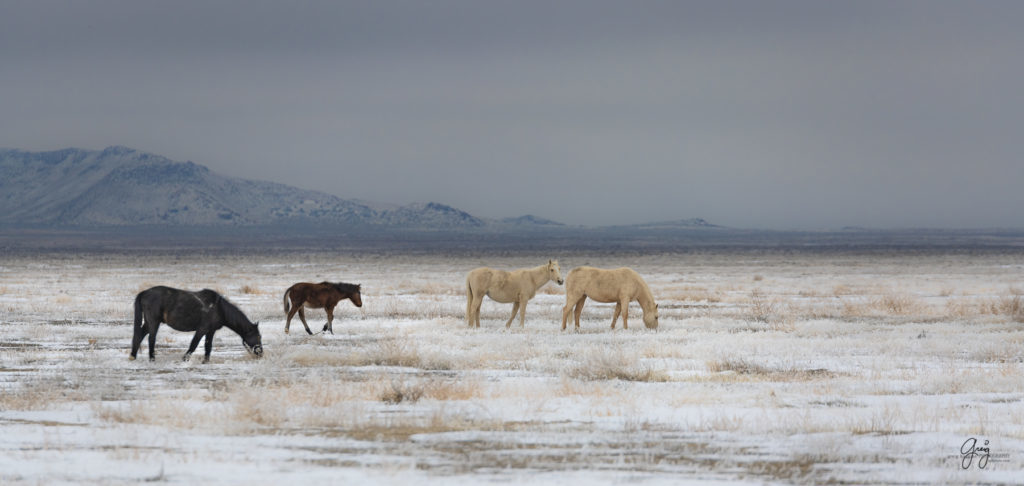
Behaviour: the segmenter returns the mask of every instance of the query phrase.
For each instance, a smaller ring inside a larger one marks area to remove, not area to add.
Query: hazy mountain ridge
[[[383,210],[379,215],[384,225],[399,226],[424,225],[435,228],[481,227],[487,225],[485,221],[461,210],[442,204],[431,202],[426,204],[416,203],[394,209]]]
[[[594,227],[567,225],[532,215],[500,219],[481,218],[454,207],[434,202],[399,206],[386,203],[344,199],[328,194],[275,183],[228,177],[191,162],[181,162],[123,147],[110,147],[101,151],[68,149],[40,153],[0,149],[0,249],[107,248],[229,248],[319,248],[343,246],[354,251],[462,252],[517,251],[561,252],[570,247],[578,251],[686,251],[698,247],[860,249],[868,251],[899,249],[964,248],[1018,251],[1024,247],[1024,229],[935,230],[848,228],[836,231],[783,231],[728,228],[698,218],[638,224]]]
[[[722,228],[722,226],[712,224],[701,218],[692,218],[679,220],[644,223],[630,226],[645,229],[666,229],[689,228],[700,228],[707,229]]]
[[[260,225],[285,223],[424,228],[485,227],[486,222],[463,211],[437,203],[415,204],[393,208],[379,209],[324,193],[273,183],[224,176],[192,162],[181,162],[123,147],[110,147],[102,151],[67,149],[49,152],[0,151],[0,223],[124,226],[160,224],[185,226]]]
[[[513,225],[530,225],[553,226],[565,226],[565,224],[545,218],[540,217],[530,214],[522,215],[524,216],[503,218],[499,220],[502,223]]]
[[[27,152],[15,150],[0,150],[0,222],[39,222],[57,219],[57,215],[65,211],[68,204],[82,193],[82,188],[92,188],[117,167],[127,163],[125,152],[113,147],[100,152],[69,149],[47,152]],[[147,153],[145,157],[127,157],[143,161],[150,157]]]

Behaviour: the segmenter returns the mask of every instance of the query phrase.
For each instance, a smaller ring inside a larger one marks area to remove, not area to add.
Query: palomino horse
[[[303,307],[314,309],[323,308],[327,315],[327,322],[321,332],[328,331],[333,335],[333,314],[336,304],[342,300],[348,299],[357,307],[362,307],[360,285],[343,283],[320,282],[322,283],[297,283],[291,286],[284,294],[284,311],[287,315],[285,333],[289,332],[291,318],[297,313],[308,334],[313,334],[307,324],[304,314]]]
[[[525,315],[527,302],[535,296],[537,290],[549,281],[556,281],[560,286],[563,282],[558,262],[550,259],[547,264],[530,269],[521,269],[510,272],[483,267],[472,270],[467,276],[467,307],[466,316],[469,327],[480,327],[480,308],[485,295],[500,303],[514,303],[512,314],[506,324],[507,329],[518,312],[520,315],[521,327],[525,327]]]
[[[138,294],[134,303],[134,333],[130,358],[135,360],[143,338],[148,334],[149,338],[149,360],[156,361],[154,352],[157,331],[161,321],[177,331],[196,331],[183,360],[187,361],[196,349],[201,338],[205,337],[205,353],[203,362],[208,364],[212,348],[213,334],[222,327],[227,327],[241,336],[245,348],[251,353],[259,357],[263,352],[258,324],[254,324],[233,304],[213,290],[206,289],[196,292],[186,291],[157,285]]]
[[[576,330],[580,328],[580,317],[587,296],[598,302],[616,303],[611,329],[613,329],[621,312],[623,319],[623,327],[628,330],[628,304],[632,301],[638,301],[643,311],[643,322],[648,329],[656,329],[658,325],[658,308],[646,283],[637,272],[625,267],[611,270],[583,266],[574,269],[567,274],[566,293],[566,304],[563,309],[562,330],[566,330],[566,324],[569,313],[574,310]]]

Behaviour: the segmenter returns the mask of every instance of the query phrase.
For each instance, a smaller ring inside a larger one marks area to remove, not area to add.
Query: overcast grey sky
[[[614,224],[700,217],[733,227],[826,229],[850,225],[878,227],[1024,227],[1024,1],[598,1],[282,1],[10,0],[0,3],[0,147],[33,150],[120,145],[200,163],[227,175],[280,182],[352,198],[395,203],[439,201],[488,218],[534,213],[571,224]]]

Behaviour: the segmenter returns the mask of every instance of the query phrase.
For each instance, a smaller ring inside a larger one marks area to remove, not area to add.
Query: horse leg
[[[578,330],[580,329],[580,319],[586,299],[585,295],[580,297],[575,306],[574,314],[575,324],[575,329]]]
[[[623,329],[628,329],[628,310],[629,300],[624,300],[626,301],[621,301],[617,304],[617,308],[621,306],[622,312],[621,312],[623,320]],[[614,325],[614,320],[613,323]]]
[[[514,319],[520,308],[520,304],[518,300],[514,302],[512,313],[512,314],[509,319],[506,323],[506,328],[508,329],[510,327],[511,323]]]
[[[472,319],[470,323],[471,327],[480,328],[480,311],[484,295],[479,293],[474,295],[473,300],[472,309],[473,307],[472,315]]]
[[[323,331],[329,331],[333,336],[333,307],[326,307],[325,310],[327,314],[327,322],[324,327]]]
[[[528,300],[524,300],[521,306],[520,315],[520,320],[521,328],[525,328],[525,317]]]
[[[203,363],[205,364],[209,363],[210,357],[212,350],[214,331],[210,330],[205,336],[204,347],[204,358]]]
[[[562,330],[565,330],[569,314],[573,312],[575,307],[581,306],[580,302],[586,297],[583,295],[581,299],[571,300],[569,293],[566,296],[566,303],[563,308],[562,317]],[[576,314],[576,327],[579,327],[578,323],[579,315],[578,311]]]
[[[158,327],[161,321],[160,321],[159,317],[147,314],[145,318],[148,333],[149,355],[149,359],[151,362],[155,361],[155,352],[156,338]]]
[[[305,329],[309,335],[313,334],[310,329],[305,318],[304,314],[304,310],[300,307],[298,311],[298,314],[302,323],[303,323]]]
[[[144,324],[140,322],[139,324],[134,326],[134,332],[132,341],[132,345],[130,357],[130,360],[135,360],[137,356],[137,353],[141,345],[142,341],[148,332],[147,328]]]
[[[183,357],[183,361],[189,361],[191,355],[193,354],[197,347],[201,338],[204,336],[201,330],[197,330],[195,333],[187,351]]]
[[[286,320],[285,333],[289,333],[290,322],[294,315],[301,310],[301,306],[294,306],[288,311]]]
[[[611,329],[615,329],[615,326],[622,309],[622,308],[621,304],[617,302],[616,305],[613,316],[613,320],[611,325]]]
[[[468,327],[473,328],[473,322],[472,318],[473,300],[474,302],[473,296],[472,287],[467,283],[466,291],[467,291],[466,298],[467,296],[466,314],[465,314]]]
[[[566,328],[566,325],[569,315],[572,311],[573,307],[570,303],[567,295],[567,302],[563,308],[562,317],[562,328],[563,332]]]

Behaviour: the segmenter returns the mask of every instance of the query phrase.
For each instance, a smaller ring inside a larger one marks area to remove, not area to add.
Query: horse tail
[[[139,293],[136,298],[134,302],[134,325],[137,329],[142,326],[143,313],[142,302],[142,293]]]
[[[467,302],[466,309],[466,318],[468,322],[472,325],[472,313],[473,293],[472,286],[468,277],[467,276],[466,285]]]
[[[283,302],[284,312],[287,315],[290,310],[290,304],[288,296],[292,289],[290,287],[284,294],[283,298]]]

